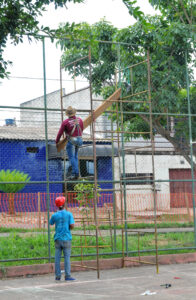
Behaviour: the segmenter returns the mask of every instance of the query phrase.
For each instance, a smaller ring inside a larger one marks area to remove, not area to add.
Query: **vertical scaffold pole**
[[[99,280],[100,276],[99,257],[99,250],[98,231],[97,210],[97,205],[98,201],[97,200],[98,196],[97,195],[98,191],[97,186],[97,168],[96,149],[95,130],[95,126],[94,121],[95,123],[94,116],[93,107],[92,88],[92,78],[91,53],[91,49],[89,46],[89,77],[90,95],[91,112],[92,120],[92,125],[91,123],[92,129],[93,148],[94,172],[94,187],[95,185],[94,192],[94,214],[96,233],[96,249],[97,267],[97,277]]]
[[[62,80],[62,70],[61,59],[60,62],[60,99],[61,113],[61,122],[63,122],[63,95]]]
[[[116,221],[116,191],[114,191],[113,194],[113,218],[114,234],[114,249],[116,252],[116,224],[117,226]],[[113,121],[111,117],[111,128],[112,132],[111,136],[112,140],[112,177],[114,181],[115,177],[115,167],[114,150],[115,150],[114,147],[114,136],[113,129],[114,131],[113,125]],[[113,189],[115,189],[115,185],[113,182]]]
[[[126,191],[126,185],[125,178],[126,180],[125,171],[126,173],[125,166],[125,161],[124,142],[124,133],[123,114],[123,105],[121,100],[120,103],[120,107],[121,125],[121,154],[122,158],[123,180],[123,189],[124,207],[124,221],[125,235],[126,253],[127,257],[128,255],[128,244],[127,227],[127,210]],[[120,56],[120,44],[118,44],[118,59],[119,77],[119,84],[121,87],[121,75]]]
[[[188,111],[189,129],[189,138],[190,148],[191,166],[192,184],[192,198],[193,208],[194,226],[194,244],[196,247],[196,227],[195,210],[195,190],[194,173],[193,156],[193,152],[192,130],[192,126],[191,109],[190,100],[189,83],[189,79],[187,62],[188,58],[187,51],[185,52],[186,76],[187,94]]]
[[[150,54],[148,49],[147,54],[147,64],[148,82],[148,93],[149,107],[149,111],[150,129],[150,134],[152,150],[152,175],[153,183],[152,181],[153,189],[154,208],[154,217],[155,235],[155,240],[156,258],[156,268],[157,274],[159,273],[158,260],[158,254],[157,235],[157,212],[156,214],[157,209],[156,198],[155,179],[155,166],[154,162],[155,144],[153,131],[152,112],[152,103],[151,98],[152,100],[151,93],[151,77],[150,58]]]
[[[124,249],[124,225],[123,202],[123,195],[122,188],[121,169],[121,158],[120,143],[120,139],[119,128],[120,124],[119,115],[119,105],[117,101],[116,104],[116,108],[117,126],[117,135],[118,153],[118,162],[119,170],[120,190],[120,197],[121,219],[122,230],[121,234],[122,244],[122,267],[126,266],[125,265],[125,261],[124,256],[125,258]],[[116,72],[116,89],[120,87],[120,79],[117,79],[117,73],[119,78],[120,78],[120,46],[121,45],[117,44],[117,50],[118,68],[119,72]]]
[[[50,240],[50,226],[49,221],[50,217],[49,213],[50,205],[49,184],[49,178],[48,159],[48,139],[47,120],[47,103],[46,84],[46,70],[45,51],[45,40],[44,37],[42,41],[43,57],[43,74],[44,92],[44,108],[45,126],[45,137],[46,155],[46,171],[47,189],[47,209],[48,227],[48,248],[49,262],[51,261],[51,257]]]
[[[63,122],[63,95],[62,78],[62,68],[61,59],[60,62],[60,98],[61,114],[61,122]],[[64,173],[63,171],[64,187],[65,191],[64,194],[66,199],[66,201],[68,197],[67,188],[67,182],[65,181],[66,179],[66,149],[64,149],[63,152],[63,159]],[[67,210],[67,205],[68,201],[67,201],[66,202],[65,206]],[[63,138],[65,137],[65,133],[63,133]]]

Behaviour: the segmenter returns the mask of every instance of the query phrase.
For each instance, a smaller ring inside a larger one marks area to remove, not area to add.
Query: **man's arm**
[[[64,122],[62,123],[57,135],[56,140],[56,145],[58,143],[61,137],[62,136],[65,129],[65,127]]]
[[[55,221],[53,216],[52,216],[49,222],[50,225],[54,225]]]
[[[70,213],[69,218],[69,227],[71,231],[74,227],[74,223],[75,223],[72,213]]]
[[[71,231],[74,227],[74,224],[70,224],[70,229]]]

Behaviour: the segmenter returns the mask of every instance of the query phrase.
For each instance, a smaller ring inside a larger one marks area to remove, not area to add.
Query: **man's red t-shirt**
[[[81,118],[74,116],[63,121],[60,128],[56,138],[56,143],[58,143],[60,139],[64,132],[68,135],[73,137],[82,136],[83,128],[83,122]],[[74,127],[76,118],[77,118],[79,125],[78,127],[77,125],[72,135],[71,134],[73,127]]]

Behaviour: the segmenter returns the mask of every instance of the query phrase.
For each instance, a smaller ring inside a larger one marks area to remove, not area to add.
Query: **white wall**
[[[190,168],[190,166],[182,156],[176,155],[154,155],[155,176],[155,180],[160,180],[164,182],[159,182],[155,185],[157,189],[156,193],[157,199],[157,209],[166,211],[170,209],[170,188],[168,180],[169,180],[169,169],[175,169]],[[154,210],[154,199],[152,187],[151,185],[126,185],[127,210],[133,211],[142,210]],[[134,155],[125,155],[125,173],[152,173],[152,155],[136,155],[136,159]],[[119,180],[119,159],[115,158],[114,164],[115,172],[115,180]],[[121,198],[119,193],[117,193],[117,205],[120,209],[120,204]],[[122,158],[121,159],[121,173],[123,173]],[[118,184],[116,184],[116,188],[120,188]],[[185,162],[182,165],[181,161]]]
[[[30,127],[40,127],[45,126],[45,116],[44,111],[20,109],[20,118],[21,126]],[[60,109],[60,90],[51,93],[47,95],[47,108]],[[61,116],[60,112],[48,111],[47,110],[47,115],[48,127],[59,127],[61,122]],[[40,108],[44,108],[44,96],[40,96],[42,97],[39,97],[23,103],[21,103],[20,107]]]
[[[66,95],[63,89],[63,109],[65,109],[69,106],[75,107],[77,111],[78,110],[91,110],[90,90],[89,88],[83,90]],[[21,126],[30,127],[39,127],[44,126],[44,119],[45,121],[44,111],[32,110],[27,110],[21,109],[20,114],[20,120]],[[95,121],[95,126],[96,136],[99,137],[105,138],[110,136],[110,133],[105,133],[106,130],[111,130],[111,122],[105,114],[103,114]],[[47,94],[47,108],[54,109],[61,109],[61,103],[60,90]],[[53,127],[59,128],[61,121],[61,112],[55,111],[47,111],[47,122],[48,128]],[[25,102],[20,105],[21,107],[44,108],[44,95],[35,99]],[[76,116],[80,116],[83,119],[89,115],[89,112],[78,112]],[[93,104],[92,110],[96,109],[101,103],[100,101],[93,101],[92,106]],[[84,132],[89,135],[91,130],[89,126]],[[102,98],[97,96],[93,95],[93,99],[97,99],[102,100]],[[67,117],[64,113],[63,115],[63,120]],[[114,125],[114,130],[116,127]]]

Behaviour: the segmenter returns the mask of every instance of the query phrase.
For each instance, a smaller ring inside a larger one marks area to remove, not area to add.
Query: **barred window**
[[[125,184],[128,185],[148,185],[153,183],[153,174],[151,173],[125,173]],[[123,180],[123,174],[121,174],[121,180]]]

